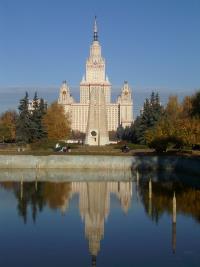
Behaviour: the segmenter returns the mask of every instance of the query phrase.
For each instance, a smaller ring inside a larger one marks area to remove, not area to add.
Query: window
[[[66,99],[66,91],[63,91],[62,96],[62,100],[65,101]]]

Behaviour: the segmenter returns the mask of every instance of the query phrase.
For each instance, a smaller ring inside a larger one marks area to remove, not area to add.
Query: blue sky
[[[116,88],[122,85],[124,80],[128,80],[133,89],[138,100],[136,104],[138,111],[141,107],[143,99],[148,96],[145,92],[156,88],[162,95],[165,91],[165,100],[168,93],[193,93],[200,85],[200,0],[99,0],[7,0],[0,0],[0,110],[16,106],[19,99],[26,89],[32,91],[36,90],[51,101],[57,99],[59,87],[62,81],[66,80],[73,89],[73,94],[78,95],[78,89],[79,83],[85,71],[85,62],[88,55],[91,42],[94,18],[97,14],[100,41],[107,66],[107,73],[113,86],[113,94],[117,93]],[[136,93],[144,93],[142,98]]]

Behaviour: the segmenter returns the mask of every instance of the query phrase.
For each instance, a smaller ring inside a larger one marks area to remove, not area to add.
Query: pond
[[[36,173],[32,170],[19,171],[0,170],[0,236],[1,266],[18,266],[22,267],[29,266],[70,266],[126,266],[200,266],[200,178],[182,173],[166,172],[149,172],[145,171],[125,172],[101,172],[65,170],[61,171],[51,170],[50,172]]]

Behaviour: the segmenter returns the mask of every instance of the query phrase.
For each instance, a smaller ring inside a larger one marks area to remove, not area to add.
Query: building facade
[[[111,84],[106,74],[106,67],[105,60],[102,56],[101,51],[101,46],[98,39],[98,35],[96,19],[95,18],[93,38],[93,41],[90,47],[90,53],[88,58],[86,62],[86,70],[84,75],[80,84],[80,101],[78,104],[71,95],[70,88],[65,80],[62,84],[60,90],[58,102],[59,104],[63,105],[65,112],[69,115],[71,122],[71,126],[72,130],[79,131],[85,133],[87,132],[88,125],[89,119],[89,108],[92,104],[91,102],[96,98],[91,96],[95,93],[91,93],[94,92],[102,91],[105,98],[106,120],[107,131],[116,131],[121,124],[123,127],[130,126],[133,121],[133,108],[132,93],[127,81],[122,85],[121,93],[115,103],[111,102]]]

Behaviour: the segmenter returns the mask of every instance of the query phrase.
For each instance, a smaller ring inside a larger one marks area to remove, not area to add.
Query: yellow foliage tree
[[[1,115],[0,120],[0,125],[2,130],[4,129],[4,131],[6,134],[6,139],[11,140],[15,140],[16,136],[16,127],[17,113],[15,111],[9,110],[8,110]]]
[[[186,96],[183,101],[182,106],[182,116],[183,118],[190,117],[191,117],[192,109],[192,98],[190,96]]]
[[[164,114],[155,126],[155,127],[150,129],[145,132],[145,137],[149,145],[153,140],[158,139],[164,139],[166,138],[171,139],[180,140],[183,144],[188,145],[200,144],[200,119],[196,118],[190,116],[191,112],[191,97],[185,97],[182,105],[179,104],[176,96],[171,96],[166,107]]]
[[[43,118],[43,124],[47,132],[47,136],[49,140],[60,140],[65,139],[69,136],[70,132],[70,121],[68,116],[66,115],[65,114],[63,107],[56,102],[53,102],[48,108],[46,113]]]
[[[145,132],[145,137],[148,144],[152,142],[154,139],[158,138],[162,138],[173,137],[177,136],[177,125],[180,124],[180,116],[182,109],[179,103],[178,102],[177,96],[170,96],[164,114],[154,127],[149,129]]]
[[[65,207],[65,206],[69,201],[71,189],[71,183],[69,182],[65,183],[45,183],[44,188],[44,198],[47,202],[51,208],[60,208]]]
[[[182,119],[180,124],[178,128],[179,134],[178,132],[178,136],[182,139],[184,144],[189,145],[200,144],[200,123],[199,119],[195,118],[186,118]]]
[[[182,107],[179,103],[178,101],[178,97],[173,95],[171,95],[170,97],[169,95],[169,99],[166,107],[165,112],[166,113],[168,117],[174,121],[175,120],[179,117],[180,117],[180,115],[182,111]]]

